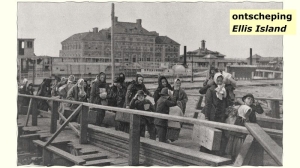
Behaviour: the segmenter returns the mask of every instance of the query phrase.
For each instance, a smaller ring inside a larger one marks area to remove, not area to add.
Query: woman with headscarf
[[[225,120],[225,111],[227,107],[227,105],[226,101],[227,95],[224,84],[223,83],[223,77],[221,73],[216,73],[214,76],[214,83],[207,91],[205,97],[205,106],[203,110],[205,115],[205,117],[207,120],[219,122],[224,122]]]
[[[152,97],[152,95],[146,88],[143,82],[144,79],[142,75],[138,74],[136,76],[136,81],[129,85],[127,89],[126,98],[126,108],[129,108],[130,103],[133,97],[136,95],[137,91],[142,90],[147,94],[147,95]]]
[[[51,88],[50,90],[51,83],[51,79],[45,78],[41,84],[40,85],[37,91],[37,96],[47,97],[51,97]],[[49,106],[46,100],[39,100],[37,107],[37,108],[41,110],[48,111]]]
[[[67,98],[66,99],[74,101],[87,102],[87,95],[84,89],[84,79],[79,79],[76,85],[75,85],[69,90],[67,94]],[[68,104],[68,106],[69,106],[71,110],[75,110],[78,106],[78,104]],[[79,116],[77,121],[79,122],[80,117]]]
[[[160,76],[158,79],[158,86],[154,93],[153,97],[154,99],[155,105],[156,103],[160,97],[161,96],[160,93],[162,89],[166,87],[170,90],[173,90],[171,86],[168,82],[167,78],[164,76]]]
[[[225,152],[227,153],[225,154],[231,155],[232,160],[234,161],[240,152],[246,136],[245,134],[231,131],[229,131],[229,137]],[[245,126],[245,123],[247,122],[256,123],[256,119],[255,122],[251,116],[252,115],[256,113],[247,105],[241,105],[238,109],[237,115],[233,120],[231,124],[234,123],[234,125],[243,126]],[[249,165],[254,166],[263,166],[263,162],[264,150],[262,146],[255,140],[254,139],[252,146],[255,150],[251,155],[250,158]]]
[[[202,111],[202,112],[205,116],[205,119],[211,121],[219,122],[224,123],[226,115],[225,114],[227,106],[227,95],[223,81],[223,77],[221,73],[217,72],[214,76],[214,83],[207,91],[205,97],[205,105]],[[227,142],[227,138],[226,138],[224,133],[222,133],[220,151],[216,152],[217,155],[223,155],[225,151],[225,149]],[[202,147],[200,147],[200,151],[205,152],[211,152],[206,149]]]
[[[125,80],[126,78],[124,73],[119,73],[120,83],[123,87],[127,88],[127,86]]]
[[[187,104],[188,99],[187,95],[183,89],[181,89],[181,80],[178,78],[177,77],[174,81],[174,86],[173,95],[177,103],[177,104],[181,109],[183,113],[184,114],[185,114],[186,106],[186,102]]]
[[[125,98],[125,102],[124,106],[127,108],[130,108],[130,103],[133,98],[137,93],[139,90],[143,90],[145,94],[151,96],[152,98],[152,95],[146,88],[143,82],[144,79],[142,75],[138,74],[137,73],[136,80],[137,81],[133,81],[127,88],[126,96]],[[130,115],[125,113],[119,112],[118,113],[117,111],[115,120],[120,122],[119,128],[121,132],[122,131],[128,133],[129,131],[129,119]]]
[[[76,82],[75,81],[75,77],[74,75],[70,75],[68,78],[67,83],[63,85],[60,87],[59,87],[58,91],[61,98],[65,99],[67,96],[68,91],[74,86]]]
[[[108,105],[107,95],[109,92],[109,86],[106,82],[106,75],[104,72],[100,72],[97,79],[92,84],[90,95],[90,103],[92,103],[102,105]],[[101,126],[102,123],[105,116],[105,110],[95,108],[97,109],[92,109],[96,111],[97,111],[95,124],[99,126]]]

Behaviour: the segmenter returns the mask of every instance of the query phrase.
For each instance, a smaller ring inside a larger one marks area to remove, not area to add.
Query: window
[[[150,58],[147,58],[147,61],[150,61]]]
[[[32,41],[28,41],[27,44],[27,48],[32,48],[33,46]]]

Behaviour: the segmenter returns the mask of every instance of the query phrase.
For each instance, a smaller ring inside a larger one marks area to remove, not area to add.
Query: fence
[[[219,129],[247,134],[247,144],[244,143],[243,147],[247,149],[242,150],[234,165],[240,165],[248,158],[244,156],[252,148],[248,146],[253,142],[253,137],[258,140],[258,141],[270,155],[274,159],[278,165],[282,165],[282,148],[277,145],[270,137],[282,137],[282,130],[277,130],[257,127],[250,124],[245,127],[210,121],[174,116],[163,114],[148,112],[137,110],[113,107],[106,106],[93,104],[89,103],[72,101],[52,98],[19,94],[18,96],[30,98],[30,102],[27,113],[25,126],[27,126],[29,118],[30,113],[32,113],[32,126],[37,126],[37,100],[45,100],[52,101],[51,114],[51,119],[50,132],[53,133],[52,137],[46,142],[42,144],[43,148],[45,149],[69,123],[78,113],[81,113],[79,136],[79,141],[82,145],[88,143],[87,135],[88,131],[88,112],[89,108],[96,108],[113,111],[126,113],[131,115],[130,118],[129,145],[128,151],[129,151],[128,161],[130,166],[139,165],[140,151],[140,116],[145,116],[176,121],[184,123],[195,124]],[[78,104],[78,108],[69,116],[58,130],[57,128],[57,120],[59,115],[58,111],[58,107],[60,102]],[[253,133],[253,128],[261,133],[258,135]],[[47,159],[47,153],[43,154],[43,159]],[[172,151],[173,149],[169,149]]]

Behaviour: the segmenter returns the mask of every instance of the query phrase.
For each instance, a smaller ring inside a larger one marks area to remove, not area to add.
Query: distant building
[[[188,51],[186,61],[189,68],[191,68],[192,67],[192,63],[193,61],[193,68],[195,71],[200,70],[207,70],[209,66],[210,65],[214,67],[216,67],[220,69],[225,70],[226,66],[235,64],[238,65],[246,64],[245,60],[243,59],[225,59],[225,55],[215,51],[208,50],[205,46],[205,40],[202,40],[201,43],[201,47],[199,47],[199,49],[192,51]],[[180,57],[180,62],[184,63],[184,57],[182,54]]]
[[[282,70],[283,62],[283,57],[264,57],[257,54],[254,54],[252,57],[252,65],[255,65],[262,68],[263,67],[276,70]],[[247,64],[250,64],[250,57],[248,57],[247,60]]]
[[[160,36],[156,31],[149,31],[142,27],[142,20],[137,18],[136,23],[124,22],[119,22],[117,17],[115,17],[114,37],[115,43],[114,53],[115,55],[115,63],[120,63],[121,66],[124,67],[124,71],[135,73],[142,68],[159,68],[161,63],[170,62],[175,62],[179,60],[180,44],[166,36]],[[62,48],[60,51],[59,56],[64,58],[71,57],[81,57],[90,58],[89,62],[109,63],[111,56],[111,28],[98,30],[98,28],[93,28],[93,32],[87,32],[75,34],[61,42]]]

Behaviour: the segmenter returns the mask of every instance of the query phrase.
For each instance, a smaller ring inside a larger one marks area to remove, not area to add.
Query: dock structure
[[[146,165],[150,166],[155,165],[169,166],[178,165],[184,166],[188,165],[211,166],[232,165],[232,160],[229,158],[201,152],[197,150],[177,145],[164,143],[140,137],[139,130],[139,122],[140,116],[145,116],[170,120],[192,125],[198,125],[218,129],[224,131],[231,131],[245,134],[247,137],[238,156],[233,165],[247,165],[249,153],[254,150],[251,144],[255,140],[260,143],[267,153],[274,161],[274,165],[282,165],[282,130],[267,128],[263,128],[257,124],[249,124],[244,127],[192,118],[173,116],[168,115],[129,109],[105,106],[81,102],[19,94],[18,97],[25,97],[30,99],[30,103],[28,107],[26,115],[19,115],[18,120],[19,136],[18,140],[26,150],[34,150],[35,146],[41,156],[42,164],[46,166],[63,164],[64,165],[102,166],[113,165],[127,165],[131,166]],[[117,131],[113,129],[95,126],[88,123],[89,108],[97,108],[109,111],[115,111],[130,114],[130,129],[129,134]],[[57,110],[60,103],[70,103],[79,105],[68,118],[64,118],[64,123],[58,127],[57,120],[59,115]],[[35,107],[38,100],[46,100],[52,102],[51,113],[39,110]],[[74,116],[81,113],[80,123],[76,123],[70,122]],[[267,122],[282,124],[278,119],[269,119]],[[38,113],[49,117],[41,118],[37,117]]]

